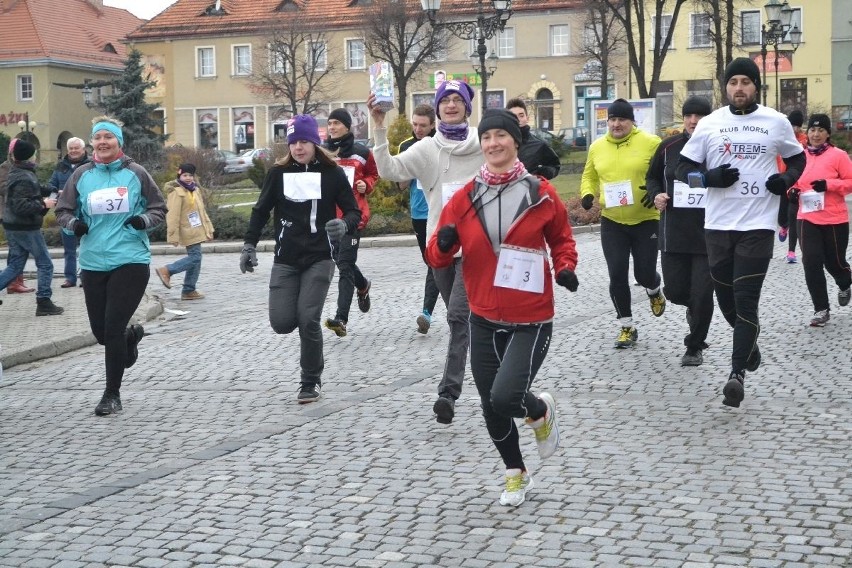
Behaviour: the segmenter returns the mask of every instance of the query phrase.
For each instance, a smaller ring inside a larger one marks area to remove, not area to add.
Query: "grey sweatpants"
[[[447,319],[450,331],[449,343],[443,376],[438,388],[438,396],[448,396],[456,400],[460,396],[462,389],[469,345],[469,322],[470,312],[467,295],[464,285],[461,259],[456,258],[450,267],[437,269],[432,267],[434,278],[447,309]]]
[[[288,334],[298,328],[301,342],[300,358],[301,376],[301,384],[309,386],[319,384],[324,365],[323,342],[320,321],[323,307],[334,272],[334,262],[330,259],[318,262],[305,268],[275,263],[271,270],[269,290],[269,318],[272,329],[278,334]]]

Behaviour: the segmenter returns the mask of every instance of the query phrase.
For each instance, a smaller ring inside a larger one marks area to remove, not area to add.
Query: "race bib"
[[[799,194],[799,198],[801,205],[801,209],[803,213],[809,213],[823,210],[825,205],[824,202],[824,195],[825,194],[813,191]]]
[[[442,184],[442,205],[445,206],[455,193],[465,185],[465,182],[447,182]]]
[[[631,180],[625,180],[623,181],[605,183],[603,188],[606,208],[625,206],[634,204]]]
[[[305,172],[301,173],[283,173],[283,192],[285,197],[293,201],[298,201],[317,200],[321,198],[321,174],[318,172]]]
[[[494,286],[510,288],[533,293],[544,293],[544,251],[506,245],[501,245],[501,248],[494,280]]]
[[[421,182],[419,179],[415,179],[416,184],[416,188],[422,191],[423,191],[423,187]]]
[[[752,198],[761,198],[766,196],[765,179],[759,174],[741,174],[739,180],[726,190],[725,198],[747,199]]]
[[[198,212],[190,212],[188,215],[188,220],[192,228],[196,228],[201,226],[202,222],[200,216]]]
[[[345,173],[351,187],[354,188],[355,167],[351,166],[341,166]]]
[[[678,208],[704,208],[707,198],[707,188],[700,188],[690,187],[685,183],[678,181],[674,181],[673,187],[674,191],[673,207]]]
[[[90,215],[125,214],[129,214],[128,187],[112,187],[94,191],[89,195],[88,199],[89,211]]]

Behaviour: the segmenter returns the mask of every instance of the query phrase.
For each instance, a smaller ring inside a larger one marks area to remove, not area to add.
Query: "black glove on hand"
[[[706,187],[728,188],[739,180],[739,169],[731,167],[731,164],[725,164],[707,171],[704,175]]]
[[[249,272],[254,272],[254,267],[258,265],[255,246],[246,243],[241,251],[240,262],[240,269],[242,273]]]
[[[582,204],[583,209],[588,210],[590,210],[593,204],[593,199],[594,199],[593,195],[587,195],[582,198],[581,206]]]
[[[650,195],[647,190],[647,186],[640,186],[639,189],[645,192],[641,199],[641,202],[643,206],[650,209],[654,208],[654,199]]]
[[[79,238],[89,233],[89,226],[84,222],[80,220],[75,220],[73,226],[73,231],[76,237]]]
[[[137,230],[141,230],[145,229],[145,223],[144,219],[140,216],[131,216],[125,223],[125,225],[130,225]]]
[[[437,239],[437,245],[440,251],[446,253],[450,251],[457,242],[458,244],[459,238],[455,225],[450,225],[445,225],[438,230]]]
[[[325,230],[330,240],[335,243],[340,241],[345,234],[347,230],[346,222],[341,219],[332,219],[325,224]]]
[[[572,270],[564,269],[557,274],[556,279],[557,284],[566,288],[571,292],[575,292],[578,288],[578,280],[576,274]]]
[[[812,183],[811,181],[811,186],[814,191],[821,193],[827,191],[827,183],[825,179],[814,180]]]
[[[787,192],[787,198],[790,203],[798,203],[799,199],[800,190],[792,186]]]
[[[783,175],[777,173],[771,175],[765,182],[766,189],[771,193],[775,195],[782,195],[787,191],[788,187],[786,180],[781,176]]]

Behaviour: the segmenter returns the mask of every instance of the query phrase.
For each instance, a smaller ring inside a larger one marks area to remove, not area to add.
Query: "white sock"
[[[646,293],[647,291],[648,296],[654,296],[658,294],[660,290],[660,286],[658,286],[654,289],[652,289],[646,288]]]
[[[625,328],[633,327],[633,322],[632,317],[625,317],[623,318],[619,318],[618,321],[620,327],[627,327]]]

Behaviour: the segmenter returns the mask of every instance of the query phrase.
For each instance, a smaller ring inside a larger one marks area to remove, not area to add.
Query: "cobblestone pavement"
[[[262,253],[256,274],[239,274],[237,253],[206,254],[199,287],[207,299],[181,303],[179,285],[167,291],[153,277],[148,292],[165,298],[166,314],[147,325],[138,363],[126,374],[122,414],[102,419],[91,414],[103,388],[101,347],[90,347],[7,370],[0,385],[0,566],[246,566],[520,566],[852,566],[852,380],[849,369],[852,308],[835,308],[825,329],[807,327],[812,312],[800,264],[785,265],[779,243],[762,298],[762,368],[746,377],[746,400],[738,410],[722,406],[720,390],[727,375],[731,333],[717,311],[703,367],[681,368],[684,308],[670,304],[662,318],[652,318],[643,290],[633,287],[639,343],[633,350],[613,350],[616,330],[598,234],[580,234],[579,292],[558,291],[552,346],[533,389],[553,392],[560,412],[561,448],[541,464],[530,430],[522,428],[522,446],[536,486],[517,510],[499,506],[503,469],[484,427],[475,390],[469,377],[452,426],[437,425],[431,411],[448,338],[442,305],[427,336],[415,332],[424,272],[416,247],[364,249],[359,264],[373,281],[371,313],[352,312],[349,337],[339,339],[325,329],[324,397],[314,405],[296,405],[298,337],[274,335],[267,322],[267,281],[272,254]],[[324,316],[332,316],[337,294],[333,284]]]

